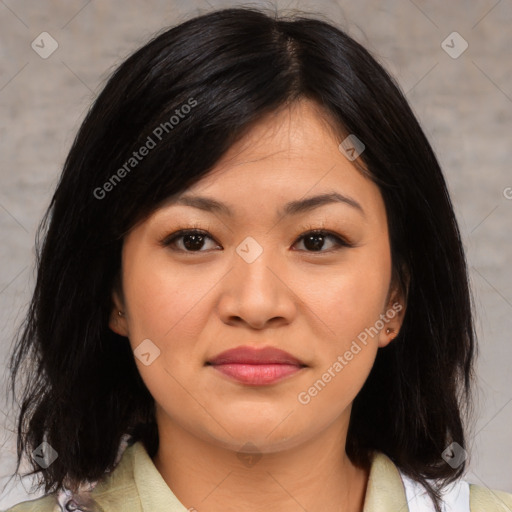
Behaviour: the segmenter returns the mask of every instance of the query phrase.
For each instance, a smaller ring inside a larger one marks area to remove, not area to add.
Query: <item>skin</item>
[[[212,197],[227,204],[233,211],[232,217],[170,202],[133,229],[125,238],[122,256],[122,292],[113,292],[114,304],[109,327],[128,338],[133,349],[148,338],[161,352],[148,367],[136,358],[137,367],[156,404],[160,446],[153,463],[182,504],[200,511],[330,512],[337,511],[362,512],[369,473],[353,464],[344,452],[352,403],[368,376],[379,348],[388,345],[400,329],[405,309],[403,294],[391,280],[391,259],[386,212],[379,188],[356,169],[338,148],[340,141],[313,102],[303,100],[255,125],[240,142],[232,146],[212,171],[185,193]],[[228,378],[204,362],[221,352],[241,345],[272,346],[283,349],[308,364],[305,369],[272,385],[252,387]],[[398,302],[404,307],[364,346],[308,404],[298,402],[298,393],[307,391],[367,327],[374,326]],[[364,208],[364,215],[345,203],[332,203],[290,217],[275,217],[285,202],[333,191],[352,197]],[[327,236],[318,252],[299,237],[316,227],[326,229],[357,244],[351,248],[336,245],[336,240]],[[185,247],[183,237],[167,248],[159,244],[160,240],[182,228],[206,230],[208,235],[195,251],[193,242]],[[250,264],[235,250],[250,235],[264,251]],[[247,442],[257,447],[258,457],[250,460],[241,455]]]

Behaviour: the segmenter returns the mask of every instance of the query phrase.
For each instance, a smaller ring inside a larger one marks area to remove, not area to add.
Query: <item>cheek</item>
[[[385,250],[379,251],[372,251],[363,249],[355,251],[340,265],[328,272],[324,269],[316,275],[309,274],[301,284],[301,298],[319,318],[319,323],[328,339],[345,340],[352,339],[358,335],[362,330],[375,324],[383,310],[388,291],[391,274],[391,264],[389,255]]]
[[[383,310],[388,290],[390,271],[387,258],[377,259],[360,256],[354,264],[346,266],[331,275],[329,280],[322,280],[322,286],[305,288],[310,295],[303,300],[316,304],[312,307],[321,321],[316,322],[318,327],[317,342],[323,348],[317,351],[318,356],[315,373],[308,387],[303,387],[297,401],[304,407],[307,414],[333,420],[354,400],[367,379],[375,360],[378,348],[376,340],[380,329],[377,323]]]
[[[305,387],[301,389],[297,396],[297,401],[307,414],[324,418],[329,417],[333,420],[351,404],[362,388],[370,372],[374,362],[377,350],[375,346],[360,344],[355,354],[347,346],[348,351],[342,350],[336,351],[326,363]],[[346,356],[347,351],[352,354],[350,361]]]
[[[152,339],[162,350],[162,354],[170,358],[170,354],[164,354],[164,348],[172,342],[172,354],[175,360],[180,359],[187,360],[191,358],[183,352],[192,350],[209,316],[207,312],[208,294],[219,280],[219,273],[210,272],[205,266],[183,265],[175,265],[164,252],[151,256],[145,257],[134,254],[130,261],[126,262],[125,273],[126,279],[125,294],[130,314],[130,341],[134,349],[144,339]]]
[[[135,361],[141,376],[152,396],[161,404],[167,403],[172,395],[172,405],[168,409],[174,411],[189,410],[191,406],[190,396],[180,383],[187,382],[191,373],[196,373],[202,364],[201,348],[197,343],[208,317],[207,305],[208,293],[219,279],[210,273],[194,271],[191,266],[185,271],[172,266],[168,259],[155,258],[151,261],[139,259],[137,264],[127,262],[125,295],[130,311],[129,338],[132,348],[137,356],[137,349],[143,341],[149,339],[155,346],[149,345],[149,352],[159,353],[148,366],[135,356]]]

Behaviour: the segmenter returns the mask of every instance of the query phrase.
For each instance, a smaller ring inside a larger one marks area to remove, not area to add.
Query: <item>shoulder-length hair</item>
[[[435,155],[399,86],[362,45],[321,17],[298,15],[285,17],[250,8],[228,8],[198,16],[160,33],[130,56],[112,74],[83,121],[66,160],[60,180],[36,235],[37,280],[26,318],[18,332],[11,360],[11,385],[14,397],[17,377],[23,368],[27,369],[17,427],[17,471],[25,451],[46,492],[54,491],[66,481],[77,483],[99,479],[113,466],[122,434],[129,432],[144,444],[151,457],[156,453],[158,442],[153,399],[141,379],[127,340],[111,331],[108,324],[112,306],[112,290],[119,286],[123,236],[167,200],[202,178],[223,154],[262,118],[305,98],[315,102],[339,135],[340,142],[353,133],[366,147],[354,164],[379,186],[388,216],[393,273],[406,292],[407,306],[400,334],[386,347],[380,349],[369,377],[354,401],[346,446],[347,454],[356,465],[369,468],[372,450],[384,452],[404,472],[425,485],[437,503],[438,491],[427,479],[450,483],[464,473],[465,462],[454,468],[443,459],[443,452],[453,441],[465,447],[465,420],[471,408],[475,339],[472,300],[462,242],[446,183]],[[58,458],[44,471],[31,457],[31,451],[45,441],[58,453]]]

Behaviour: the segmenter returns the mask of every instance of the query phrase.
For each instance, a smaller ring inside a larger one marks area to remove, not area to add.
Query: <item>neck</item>
[[[319,437],[288,448],[260,453],[244,453],[197,437],[168,420],[163,428],[159,422],[159,449],[152,461],[171,490],[185,507],[212,512],[246,511],[251,512],[295,512],[299,510],[330,512],[362,512],[369,471],[356,467],[345,454],[345,439],[341,434],[346,431],[345,425],[333,424]]]

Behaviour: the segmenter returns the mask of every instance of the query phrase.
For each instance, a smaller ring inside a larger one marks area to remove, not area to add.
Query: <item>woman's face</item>
[[[205,441],[236,451],[250,441],[262,453],[291,448],[316,437],[334,423],[345,435],[352,403],[371,370],[378,348],[388,344],[399,329],[403,313],[403,298],[395,293],[387,301],[391,283],[391,260],[385,207],[378,187],[355,169],[311,103],[304,101],[256,126],[241,142],[233,146],[208,176],[185,192],[186,197],[204,197],[223,204],[223,208],[209,209],[175,203],[178,195],[125,237],[122,258],[123,297],[113,294],[117,305],[125,314],[120,318],[113,310],[110,325],[115,332],[128,336],[140,374],[156,402],[158,429],[181,428]],[[274,347],[285,351],[303,363],[300,367],[279,362],[273,365],[209,364],[219,353],[241,346],[257,348]],[[161,242],[180,229],[204,230],[203,237],[186,234],[165,245]],[[351,199],[307,202],[310,197],[334,194]],[[313,229],[328,230],[328,234],[306,236]]]

